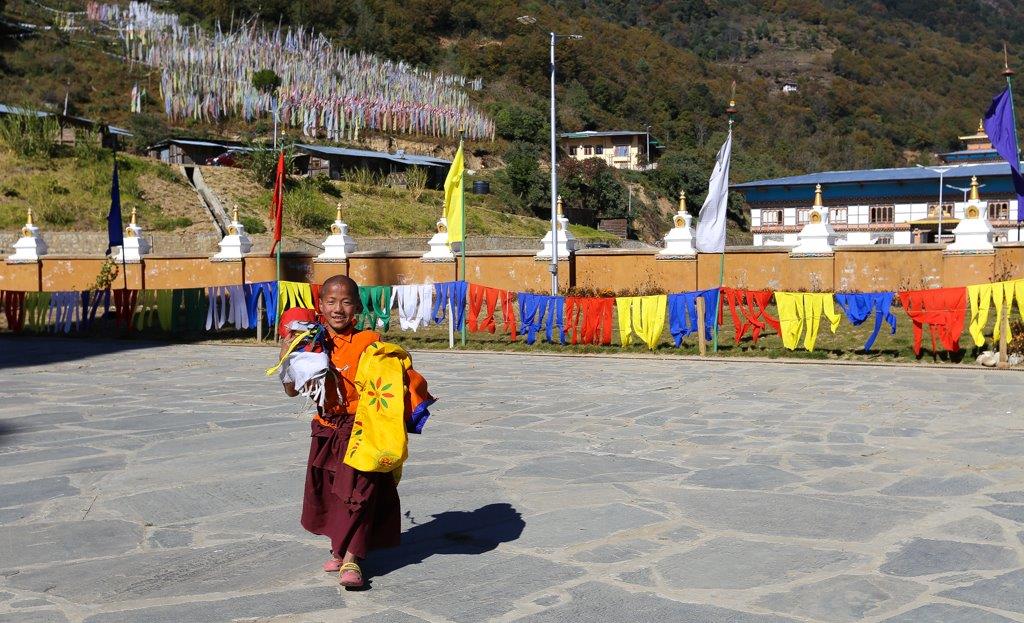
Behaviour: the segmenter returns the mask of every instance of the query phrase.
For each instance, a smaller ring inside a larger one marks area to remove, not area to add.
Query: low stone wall
[[[791,291],[890,291],[962,286],[1024,277],[1024,243],[999,244],[993,254],[968,256],[944,254],[938,245],[906,247],[840,247],[832,257],[794,258],[784,249],[739,247],[726,249],[723,283],[731,287]],[[702,255],[690,260],[659,260],[655,250],[590,249],[577,252],[570,260],[558,262],[561,288],[574,287],[617,292],[656,289],[667,292],[689,291],[718,286],[721,263],[720,255]],[[348,274],[362,284],[406,284],[455,280],[460,273],[459,263],[430,263],[420,260],[421,250],[413,252],[360,251],[343,263],[319,263],[310,254],[286,253],[282,261],[283,279],[298,281],[320,281],[333,274]],[[274,280],[276,271],[274,258],[257,254],[235,262],[212,262],[207,255],[164,256],[150,255],[141,263],[126,268],[130,288],[156,289],[215,286]],[[75,256],[53,254],[31,264],[0,264],[0,290],[61,291],[86,289],[92,285],[103,261],[101,255]],[[535,259],[533,251],[470,251],[467,255],[467,280],[503,289],[545,291],[550,289],[549,263]]]
[[[212,255],[218,251],[221,236],[213,231],[213,225],[209,233],[190,234],[167,232],[145,232],[143,236],[153,245],[152,255]],[[43,237],[47,244],[51,255],[87,255],[103,252],[107,245],[107,232],[44,232]],[[467,251],[502,251],[515,250],[536,252],[542,248],[539,238],[499,236],[468,236],[467,241]],[[421,254],[427,252],[429,236],[415,237],[367,238],[356,238],[358,251],[379,252],[417,252]],[[287,251],[316,256],[323,251],[321,245],[323,238],[285,236],[284,247]],[[12,252],[20,232],[0,232],[0,250],[4,250],[4,258]],[[254,246],[253,253],[264,253],[269,250],[271,239],[270,233],[251,235]],[[632,240],[621,240],[601,243],[617,248],[652,248],[644,243]]]

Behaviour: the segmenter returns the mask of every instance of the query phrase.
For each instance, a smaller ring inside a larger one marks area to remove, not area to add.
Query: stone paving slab
[[[440,399],[422,436],[413,436],[402,485],[403,547],[375,553],[365,564],[371,589],[347,593],[318,568],[329,546],[298,526],[310,409],[261,374],[275,354],[270,348],[0,338],[0,622],[88,623],[207,621],[334,622],[630,621],[736,623],[979,623],[1024,622],[1024,376],[985,370],[565,357],[494,354],[415,353],[415,361]]]

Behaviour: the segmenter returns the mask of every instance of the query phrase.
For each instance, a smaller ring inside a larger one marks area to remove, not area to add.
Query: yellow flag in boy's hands
[[[463,195],[464,159],[462,142],[452,162],[444,184],[445,196],[443,214],[447,222],[447,240],[449,244],[463,241],[463,226],[464,212]]]

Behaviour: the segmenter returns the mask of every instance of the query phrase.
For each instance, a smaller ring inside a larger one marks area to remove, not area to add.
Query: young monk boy
[[[333,276],[326,280],[320,289],[318,305],[322,322],[328,331],[325,341],[332,374],[327,374],[323,405],[313,419],[302,512],[301,524],[307,531],[331,538],[332,558],[322,565],[325,572],[339,572],[339,583],[347,588],[363,586],[363,575],[358,563],[372,549],[398,546],[401,526],[400,506],[395,479],[391,472],[359,472],[343,462],[352,430],[360,394],[354,383],[361,353],[381,337],[374,331],[354,329],[355,322],[362,310],[357,283],[345,276]],[[284,382],[284,391],[290,396],[299,395],[294,383]],[[291,340],[289,335],[281,348],[283,357]]]

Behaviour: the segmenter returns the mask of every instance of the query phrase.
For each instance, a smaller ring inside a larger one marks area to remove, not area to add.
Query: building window
[[[770,226],[781,225],[783,221],[783,214],[782,210],[762,210],[761,217],[761,222],[763,226]]]
[[[579,146],[572,146],[570,147],[569,148],[569,155],[574,157],[578,155],[579,150]]]
[[[1009,220],[1009,203],[1004,201],[1002,202],[994,202],[990,201],[988,204],[988,220]]]
[[[993,233],[993,237],[992,241],[996,243],[1001,242],[1008,242],[1008,233],[1004,231],[1000,233]]]
[[[873,224],[880,223],[894,223],[894,205],[876,205],[869,207],[869,223]]]
[[[872,236],[873,243],[879,245],[889,245],[893,244],[893,236],[888,234],[883,235]]]
[[[593,147],[590,145],[585,145],[583,148],[583,152],[585,156],[588,156],[593,154]]]
[[[603,155],[604,153],[604,146],[602,145],[597,145],[594,147],[594,151],[595,155]]]
[[[629,145],[616,145],[614,148],[614,156],[617,158],[629,158]]]
[[[953,218],[954,212],[954,205],[951,203],[943,203],[942,218]],[[928,218],[938,218],[938,204],[928,204]]]
[[[829,213],[829,223],[837,223],[844,224],[848,222],[848,209],[844,207],[842,208],[830,208]]]
[[[774,234],[772,235],[763,235],[762,240],[762,244],[767,244],[772,242],[777,243],[784,243],[784,235],[778,234]]]
[[[799,208],[797,211],[797,224],[807,224],[810,220],[810,215],[811,209],[807,208]]]

